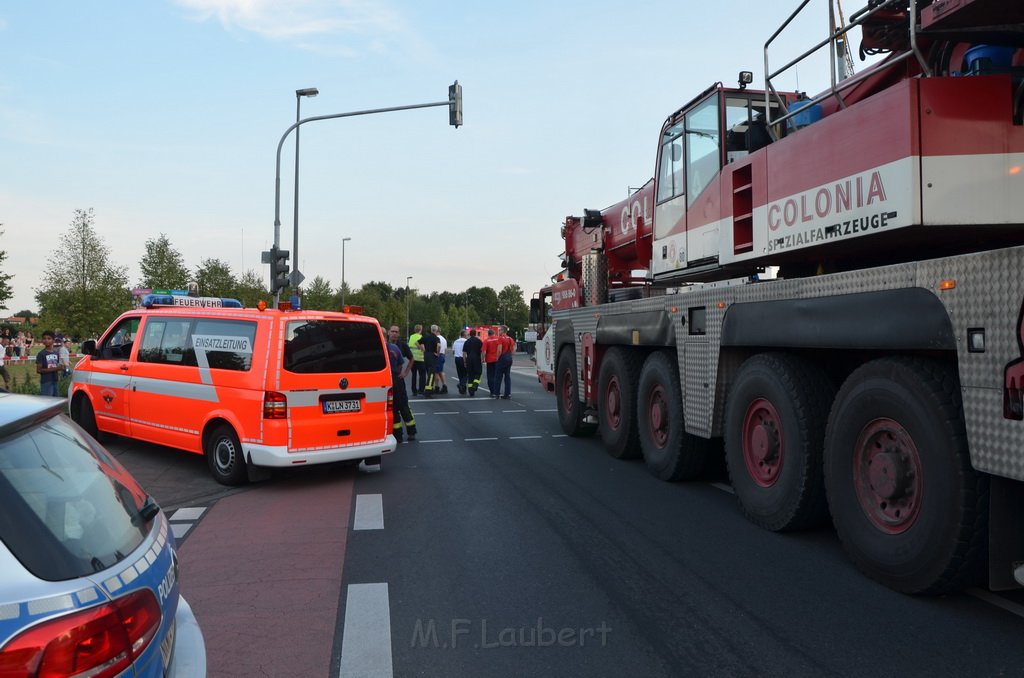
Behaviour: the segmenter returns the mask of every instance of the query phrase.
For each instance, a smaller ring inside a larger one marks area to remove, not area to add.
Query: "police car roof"
[[[28,428],[60,414],[66,409],[67,401],[63,399],[0,392],[0,437],[6,437],[17,431]]]

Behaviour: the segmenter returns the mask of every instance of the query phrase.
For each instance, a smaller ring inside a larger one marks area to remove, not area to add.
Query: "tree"
[[[13,278],[13,274],[0,273],[0,309],[7,309],[6,303],[11,297],[13,293],[9,282]],[[0,267],[7,258],[7,251],[0,251]],[[4,235],[4,231],[0,231],[0,235]]]
[[[215,258],[202,259],[196,270],[195,278],[199,287],[199,291],[202,296],[217,297],[229,297],[234,294],[238,285],[227,263]]]
[[[520,338],[529,321],[529,309],[523,298],[523,293],[519,285],[511,284],[503,288],[498,295],[498,300],[502,313],[502,323],[508,326],[512,334]]]
[[[268,290],[266,284],[262,276],[253,269],[248,269],[238,280],[234,291],[231,296],[239,300],[246,308],[254,308],[261,299],[270,305],[272,296]]]
[[[305,289],[302,296],[301,303],[303,308],[313,310],[336,310],[337,304],[334,292],[328,280],[322,276],[317,275]]]
[[[73,336],[97,336],[121,313],[131,306],[131,296],[128,287],[127,268],[112,264],[109,259],[109,249],[95,231],[93,209],[86,210],[76,209],[69,234],[58,240],[60,247],[51,254],[44,270],[45,285],[37,289],[35,297],[40,307],[40,316],[46,328],[59,329]]]
[[[173,247],[165,234],[161,233],[158,238],[147,240],[145,244],[146,252],[139,264],[143,275],[139,287],[158,289],[185,289],[190,277],[188,269],[184,264],[183,255]]]

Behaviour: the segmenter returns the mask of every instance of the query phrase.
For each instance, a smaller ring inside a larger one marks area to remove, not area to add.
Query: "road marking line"
[[[441,412],[436,412],[433,414],[438,415],[450,415],[459,414],[459,412],[455,411],[445,411]]]
[[[731,494],[735,495],[735,491],[731,486],[725,483],[715,482],[709,484],[711,486]]]
[[[554,409],[537,409],[533,411],[538,412],[543,412],[548,413],[553,412],[557,412],[557,408],[552,408]]]
[[[534,439],[539,439],[543,436],[537,435],[531,435],[527,436],[512,436],[508,438],[511,440]]]
[[[526,410],[503,410],[500,412],[505,413],[524,413],[528,411]]]
[[[555,438],[561,438],[568,437],[568,435],[566,434],[553,434],[552,437]]]
[[[493,414],[493,410],[489,410],[487,411],[470,411],[466,414]]]
[[[1024,617],[1024,606],[1002,598],[988,591],[975,588],[971,588],[966,590],[968,594],[1005,610],[1020,617]]]
[[[392,678],[393,674],[390,610],[387,582],[386,583],[352,584],[348,585],[339,676],[356,677]]]
[[[180,508],[173,513],[169,520],[176,521],[193,521],[198,519],[205,511],[207,507],[189,507],[187,508]]]
[[[429,443],[443,443],[447,442],[448,443],[453,442],[452,439],[436,439],[434,440],[419,440],[420,444]]]
[[[382,500],[382,494],[361,494],[356,496],[356,502],[353,525],[353,530],[361,530],[384,529],[384,522]]]
[[[486,437],[482,438],[475,438],[465,439],[465,442],[488,441],[495,441],[499,439],[496,437]]]
[[[170,523],[171,530],[176,540],[182,539],[194,524],[190,522],[188,523]]]

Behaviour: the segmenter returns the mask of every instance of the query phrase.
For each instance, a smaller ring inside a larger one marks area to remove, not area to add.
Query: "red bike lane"
[[[307,474],[223,498],[211,507],[178,550],[183,594],[194,610],[205,638],[209,676],[329,676],[352,501],[354,472],[329,472],[322,474]]]

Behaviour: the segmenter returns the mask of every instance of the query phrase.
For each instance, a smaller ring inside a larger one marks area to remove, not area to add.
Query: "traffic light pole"
[[[278,144],[276,156],[274,240],[272,252],[283,253],[287,258],[287,251],[280,250],[280,232],[281,228],[280,211],[281,156],[284,143],[291,132],[306,123],[322,120],[415,109],[432,107],[449,106],[450,124],[456,128],[462,124],[462,89],[457,80],[449,88],[449,99],[444,101],[395,107],[380,108],[310,117],[297,121],[286,129]],[[279,306],[281,287],[275,285],[275,265],[272,263],[271,278],[271,291],[274,295],[274,306]],[[296,267],[297,284],[301,284],[303,277]]]

